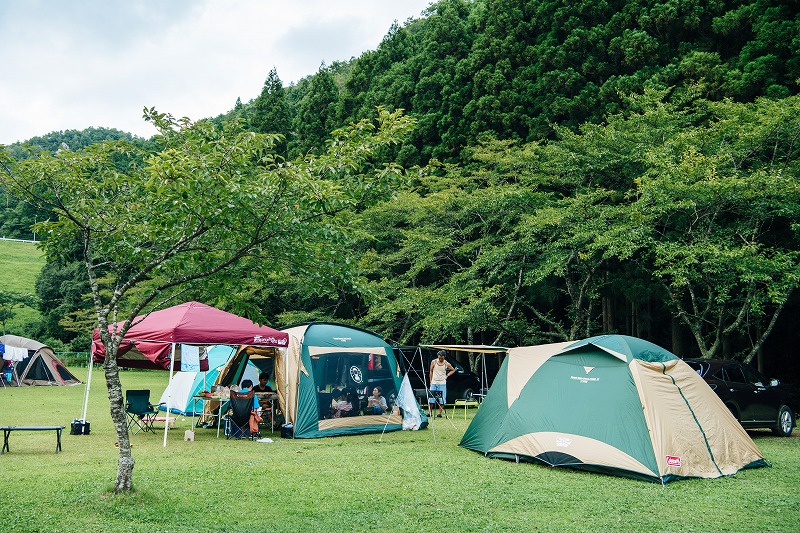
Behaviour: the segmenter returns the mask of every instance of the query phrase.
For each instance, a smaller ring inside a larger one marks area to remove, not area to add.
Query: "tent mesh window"
[[[397,392],[386,355],[345,352],[312,357],[312,369],[317,390],[317,398],[320,420],[331,418],[331,402],[335,391],[344,391],[351,403],[355,415],[362,414],[368,399],[375,387],[381,387],[381,394],[386,400],[390,408],[396,396]]]

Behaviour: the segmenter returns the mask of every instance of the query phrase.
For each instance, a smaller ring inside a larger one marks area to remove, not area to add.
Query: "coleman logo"
[[[336,337],[332,339],[334,340],[344,342],[346,342],[352,340],[352,338],[346,337]]]
[[[363,375],[359,367],[355,366],[351,366],[349,370],[350,377],[355,383],[359,384],[363,382]]]
[[[666,459],[667,466],[674,467],[681,467],[681,458],[678,456],[672,456],[668,455],[667,454]]]
[[[559,447],[568,447],[571,445],[572,439],[571,439],[564,437],[557,437],[556,440],[556,446]]]
[[[585,367],[583,367],[586,374],[588,374],[596,367],[583,366]]]
[[[581,383],[598,382],[600,381],[600,378],[595,377],[577,376],[570,376],[570,379],[580,381]]]

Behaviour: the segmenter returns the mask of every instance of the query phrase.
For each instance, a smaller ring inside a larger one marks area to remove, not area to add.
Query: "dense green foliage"
[[[49,133],[45,135],[32,138],[23,143],[15,143],[7,147],[7,153],[15,160],[20,161],[33,157],[42,152],[54,153],[64,149],[79,150],[96,143],[108,140],[122,140],[136,143],[142,146],[148,146],[147,141],[135,137],[130,134],[115,129],[103,128],[88,128],[84,130],[69,130]],[[31,232],[31,226],[37,222],[50,218],[50,213],[35,208],[26,202],[11,198],[1,186],[0,188],[0,237],[34,240],[35,235]]]
[[[556,141],[519,145],[495,142],[473,150],[477,164],[469,169],[448,169],[386,205],[360,216],[365,236],[362,269],[377,296],[363,322],[402,342],[479,338],[483,342],[525,344],[570,339],[613,331],[648,337],[682,354],[753,358],[798,283],[800,268],[798,156],[795,144],[800,132],[800,101],[796,98],[747,104],[696,102],[691,111],[679,109],[652,94],[634,99],[639,111],[611,116],[605,126],[585,125],[578,134],[561,127]]]
[[[272,69],[257,97],[213,120],[220,130],[226,119],[238,119],[251,132],[279,134],[271,153],[279,158],[322,153],[330,130],[373,115],[376,105],[405,110],[418,124],[404,143],[383,149],[383,156],[405,165],[432,163],[435,168],[379,207],[339,213],[358,238],[336,249],[355,269],[334,286],[310,290],[306,278],[287,275],[280,265],[255,273],[248,262],[215,285],[192,287],[187,295],[279,324],[317,318],[353,321],[403,343],[452,341],[518,344],[575,338],[602,332],[626,333],[645,337],[683,355],[753,358],[764,352],[766,368],[787,372],[792,352],[789,340],[774,333],[796,330],[798,269],[797,152],[800,69],[800,5],[777,0],[557,1],[442,0],[431,5],[423,18],[393,25],[377,48],[349,61],[334,63],[286,88]],[[69,255],[77,244],[60,243],[65,252],[60,265],[48,265],[37,288],[45,316],[41,331],[82,347],[86,341],[69,330],[81,330],[87,282],[70,274]],[[39,216],[20,203],[0,218],[0,227],[19,232]],[[221,287],[236,278],[236,292],[251,305],[237,306]]]

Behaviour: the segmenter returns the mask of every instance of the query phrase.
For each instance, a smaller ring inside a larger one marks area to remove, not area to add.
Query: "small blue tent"
[[[203,402],[194,402],[193,397],[203,390],[209,390],[217,380],[220,371],[236,352],[236,348],[226,345],[215,345],[208,349],[209,372],[176,372],[170,385],[167,386],[159,401],[161,410],[165,411],[168,398],[171,394],[169,404],[171,405],[170,412],[186,416],[202,415]],[[258,383],[259,369],[252,363],[248,363],[242,379],[250,379],[254,384]]]

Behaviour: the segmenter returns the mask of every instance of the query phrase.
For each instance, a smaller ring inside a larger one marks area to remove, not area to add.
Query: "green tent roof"
[[[634,359],[638,359],[648,362],[665,362],[679,358],[660,346],[639,338],[623,335],[601,335],[578,341],[564,348],[562,354],[589,346],[593,346],[607,352],[625,362],[629,362]]]

